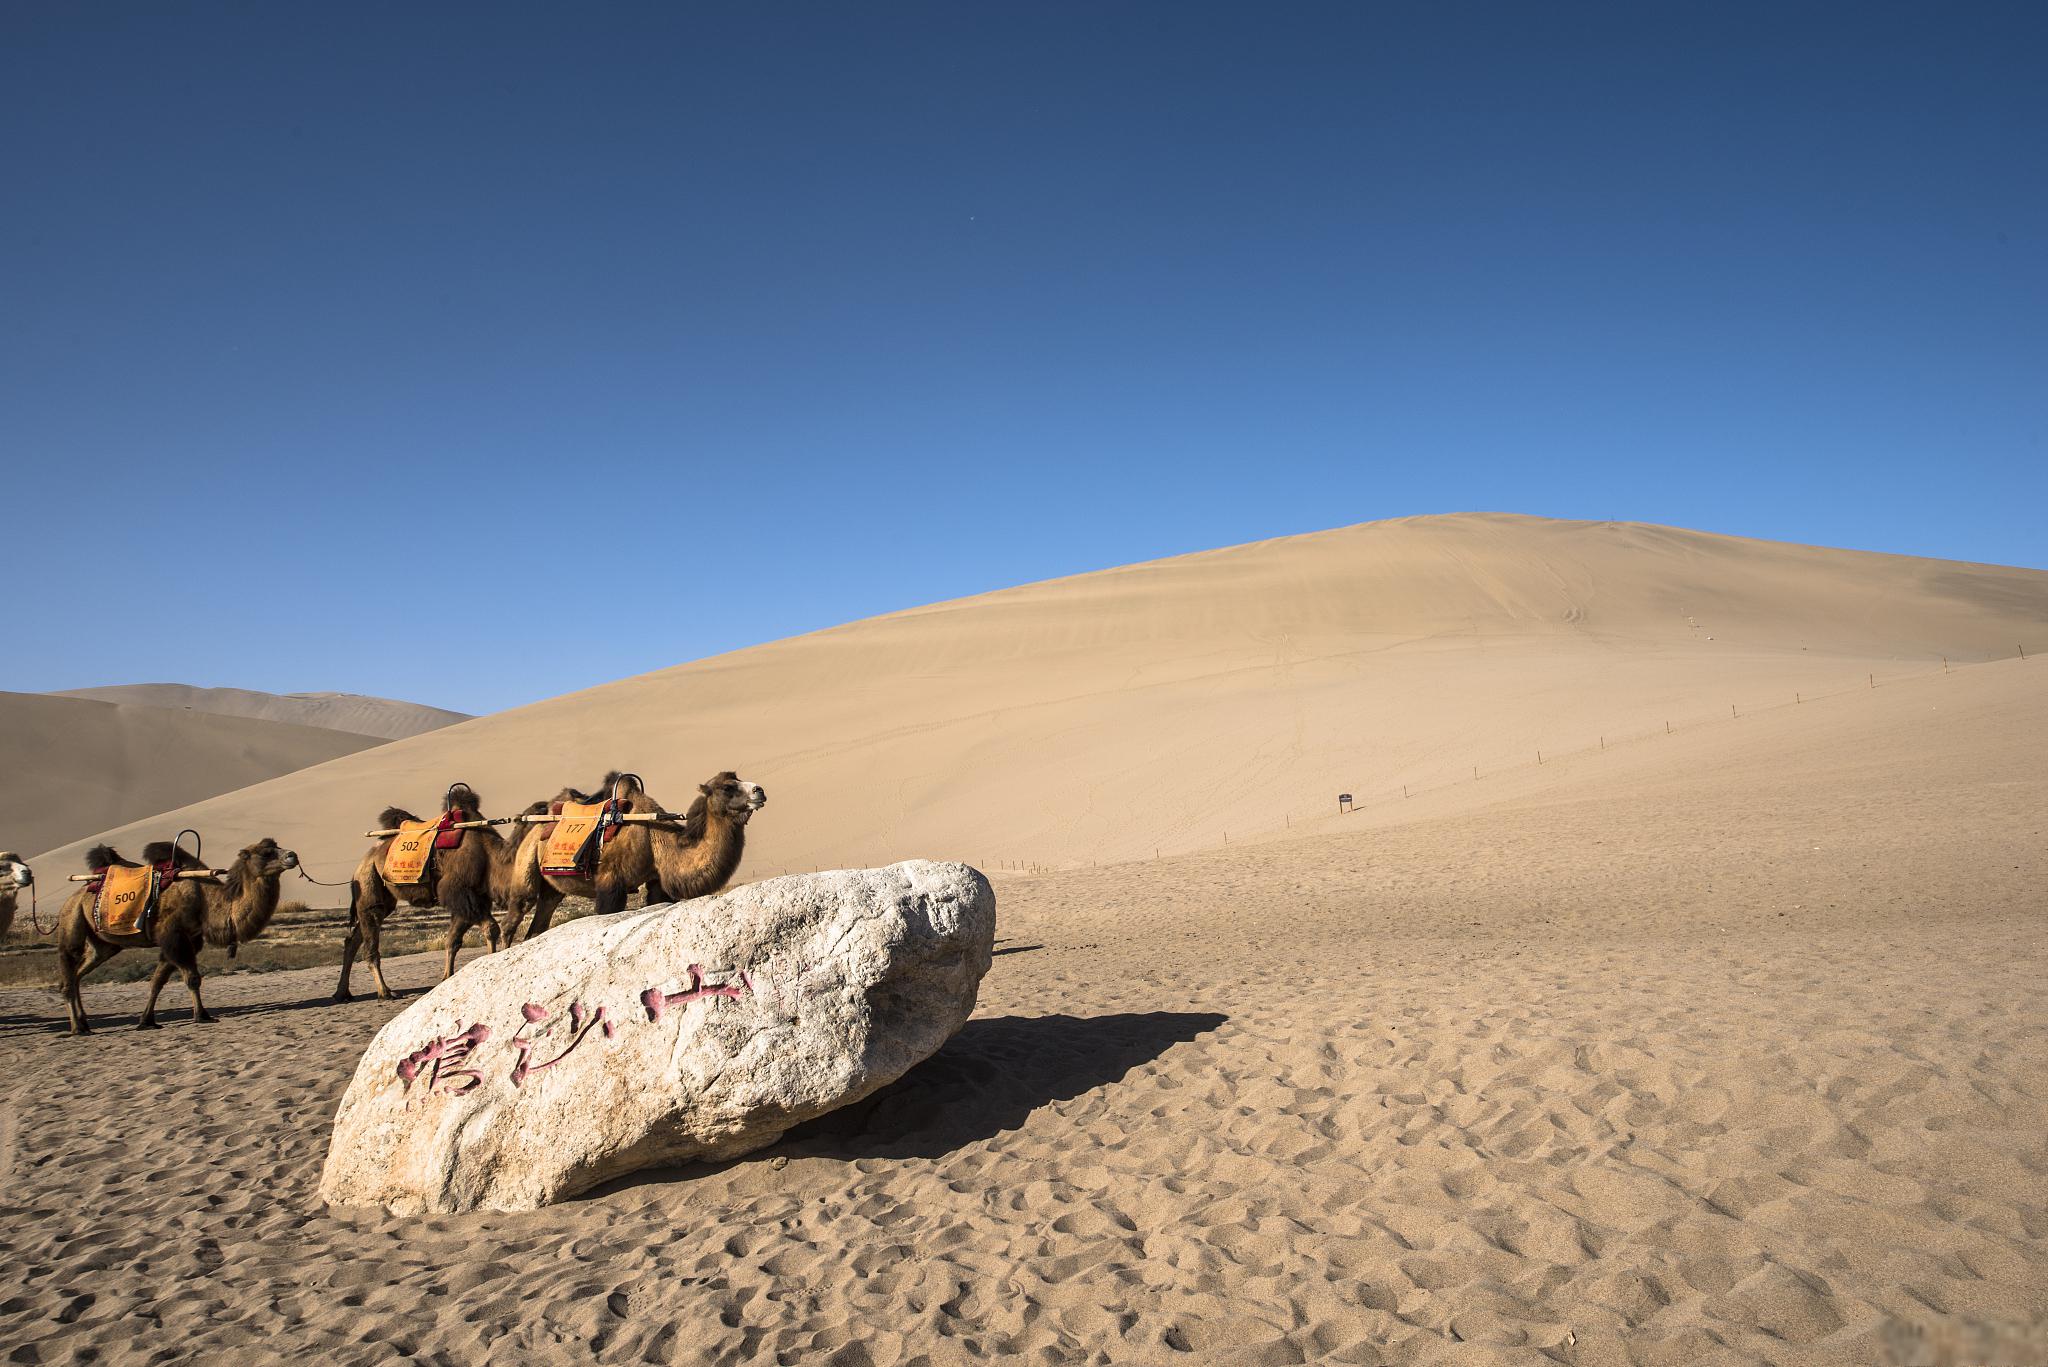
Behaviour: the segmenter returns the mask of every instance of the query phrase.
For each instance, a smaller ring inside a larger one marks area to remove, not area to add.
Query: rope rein
[[[306,872],[304,866],[301,864],[295,867],[301,878],[308,882],[324,887],[337,887],[348,886],[352,880],[346,879],[334,882],[316,879]]]

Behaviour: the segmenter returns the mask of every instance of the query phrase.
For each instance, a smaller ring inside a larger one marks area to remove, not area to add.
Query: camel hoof
[[[209,1025],[217,1023],[218,1018],[210,1014],[195,1017],[194,1019],[196,1024]]]
[[[72,1037],[80,1037],[87,1036],[93,1033],[89,1027],[72,1027],[69,1032]]]
[[[352,992],[341,990],[333,994],[331,998],[332,1002],[337,1004],[350,1002],[354,999]]]
[[[381,991],[376,995],[383,1000],[397,1000],[397,994],[389,991]]]
[[[138,1023],[137,1030],[154,1030],[162,1028],[159,1023],[153,1020],[143,1020]]]

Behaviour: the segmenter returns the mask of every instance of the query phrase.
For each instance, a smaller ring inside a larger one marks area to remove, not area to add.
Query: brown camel
[[[0,940],[9,933],[16,914],[18,889],[33,886],[33,872],[19,855],[11,852],[0,852]]]
[[[505,892],[509,938],[517,939],[522,920],[531,912],[529,939],[547,929],[564,895],[590,896],[599,915],[622,912],[632,889],[645,886],[674,902],[712,894],[726,886],[742,859],[747,821],[767,800],[760,785],[738,779],[734,771],[723,771],[699,786],[699,796],[687,813],[659,823],[628,823],[602,848],[594,877],[543,875],[539,862],[549,826],[536,824],[524,829]],[[566,788],[557,800],[598,803],[614,792],[629,812],[665,812],[630,775],[611,774],[593,795]],[[547,811],[547,803],[528,807],[528,814]]]
[[[478,828],[463,832],[459,847],[434,852],[421,883],[393,885],[385,875],[386,858],[396,837],[383,837],[366,852],[351,880],[349,924],[335,1001],[349,1001],[351,970],[359,950],[365,952],[380,998],[393,998],[381,970],[381,925],[401,900],[412,907],[445,907],[451,916],[445,943],[443,979],[453,975],[456,956],[471,928],[482,925],[490,952],[501,947],[501,928],[490,912],[496,891],[509,885],[509,865],[517,845],[502,839],[494,828]],[[456,784],[444,794],[443,811],[454,813],[458,821],[481,820],[480,799],[467,785]],[[405,810],[391,806],[377,816],[378,828],[393,828],[403,821],[421,820]]]
[[[203,1006],[198,956],[207,943],[228,948],[231,957],[240,943],[260,936],[277,909],[281,874],[297,866],[297,855],[267,837],[240,851],[221,879],[170,879],[161,891],[154,931],[159,960],[138,1029],[158,1029],[155,1014],[158,996],[174,970],[180,973],[192,997],[194,1023],[211,1023],[214,1019]],[[91,1033],[80,992],[81,979],[124,948],[145,947],[151,942],[140,935],[105,936],[91,923],[92,891],[81,886],[67,901],[58,918],[57,935],[60,977],[74,1036]],[[144,847],[144,863],[160,864],[174,860],[179,868],[202,867],[197,858],[167,842],[154,842]],[[136,867],[102,844],[88,852],[87,865],[96,873],[113,866]],[[88,946],[93,956],[80,966]]]

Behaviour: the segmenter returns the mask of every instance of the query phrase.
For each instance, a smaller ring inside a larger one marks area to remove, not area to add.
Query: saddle
[[[557,802],[550,805],[550,814],[559,818],[548,830],[540,855],[540,866],[542,874],[565,877],[584,877],[593,875],[603,846],[615,836],[621,827],[622,803],[613,800],[592,804]]]
[[[154,945],[161,891],[176,878],[177,865],[169,861],[159,864],[109,865],[85,885],[93,897],[90,912],[94,930],[103,937],[139,937],[147,944]]]
[[[435,851],[458,848],[467,832],[460,829],[451,829],[458,820],[467,818],[461,813],[450,809],[435,820],[401,821],[398,826],[399,833],[393,840],[386,854],[383,872],[386,881],[395,886],[414,886],[424,881]]]

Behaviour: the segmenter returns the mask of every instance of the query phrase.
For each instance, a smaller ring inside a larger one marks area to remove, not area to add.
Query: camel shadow
[[[933,1057],[867,1099],[791,1129],[775,1149],[780,1154],[850,1159],[862,1157],[935,1158],[1022,1126],[1034,1111],[1113,1083],[1177,1045],[1219,1028],[1228,1018],[1219,1013],[1153,1012],[1088,1016],[1007,1016],[972,1020]]]

